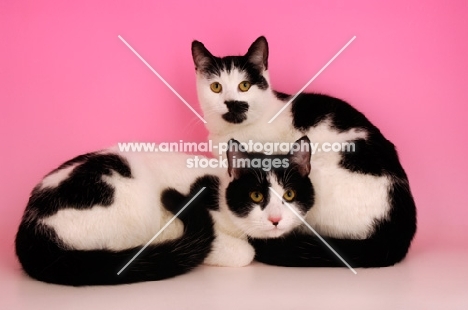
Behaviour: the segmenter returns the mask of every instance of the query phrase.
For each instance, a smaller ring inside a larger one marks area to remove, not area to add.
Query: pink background
[[[62,162],[78,154],[106,147],[120,141],[203,141],[207,134],[201,122],[116,36],[121,35],[198,111],[190,43],[195,39],[202,41],[215,55],[242,54],[258,35],[266,35],[270,45],[270,75],[275,89],[292,93],[298,90],[355,34],[357,38],[307,89],[327,93],[349,101],[368,116],[398,148],[401,160],[408,173],[418,208],[419,229],[413,252],[437,245],[468,246],[466,234],[468,210],[466,124],[468,100],[467,82],[468,78],[468,5],[466,1],[394,1],[385,5],[375,1],[349,2],[317,1],[287,1],[286,7],[270,1],[234,1],[228,4],[213,1],[132,3],[84,1],[4,1],[0,1],[0,115],[1,139],[0,252],[11,263],[16,264],[12,254],[14,235],[31,190],[41,177]]]

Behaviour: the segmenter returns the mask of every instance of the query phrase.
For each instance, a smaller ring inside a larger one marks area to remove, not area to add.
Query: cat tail
[[[345,263],[325,245],[323,241],[316,237],[311,235],[293,235],[282,238],[272,239],[253,239],[251,242],[255,249],[256,255],[255,259],[260,262],[273,265],[293,267],[346,267]],[[402,260],[406,255],[410,244],[408,241],[394,242],[385,242],[385,240],[379,240],[367,239],[361,240],[343,239],[323,238],[345,262],[354,268],[359,267],[382,267],[394,265]]]
[[[293,233],[274,239],[253,239],[249,240],[256,250],[256,260],[267,264],[294,267],[347,267],[344,261],[353,268],[360,267],[382,267],[391,266],[403,260],[407,254],[416,230],[415,214],[411,212],[398,220],[394,219],[376,226],[374,233],[368,239],[342,239],[326,237],[318,238],[315,234]],[[331,251],[330,246],[335,252]]]
[[[43,224],[23,221],[20,226],[16,238],[16,253],[25,272],[33,278],[45,282],[76,286],[121,284],[148,281],[160,280],[186,273],[202,263],[210,252],[214,236],[213,222],[207,208],[217,205],[218,197],[218,180],[212,176],[198,179],[192,186],[189,195],[185,196],[174,189],[167,189],[162,196],[162,204],[175,215],[202,187],[206,187],[204,191],[183,210],[179,217],[184,225],[183,235],[179,238],[148,246],[122,271],[123,267],[143,248],[142,246],[120,251],[115,251],[103,249],[95,250],[80,250],[70,249],[63,245],[54,230]]]

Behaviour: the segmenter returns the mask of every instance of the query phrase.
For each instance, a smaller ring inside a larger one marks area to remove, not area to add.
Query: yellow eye
[[[216,93],[220,93],[222,89],[222,85],[221,84],[217,82],[214,82],[210,84],[210,87],[212,91]]]
[[[258,191],[254,191],[250,193],[250,197],[253,202],[258,203],[262,201],[263,199],[263,194]]]
[[[283,196],[284,200],[288,202],[293,201],[296,196],[296,192],[293,190],[290,189],[286,191]]]
[[[245,92],[249,90],[251,86],[251,83],[247,81],[244,81],[239,84],[239,90],[243,92]]]

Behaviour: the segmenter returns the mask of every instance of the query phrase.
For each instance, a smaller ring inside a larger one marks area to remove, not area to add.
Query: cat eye
[[[250,193],[250,197],[253,202],[258,203],[262,201],[263,199],[264,198],[262,193],[258,191],[254,191]]]
[[[293,201],[296,196],[296,192],[293,190],[290,189],[286,191],[283,196],[283,199],[288,202]]]
[[[247,81],[244,81],[239,84],[239,90],[243,92],[245,92],[249,90],[251,86],[251,83]]]
[[[222,89],[222,85],[218,82],[214,82],[210,84],[210,87],[212,91],[216,93],[220,93]]]

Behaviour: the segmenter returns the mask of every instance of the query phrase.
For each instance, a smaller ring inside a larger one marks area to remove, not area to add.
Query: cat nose
[[[279,216],[271,216],[267,219],[275,226],[277,226],[281,220],[281,217]]]

